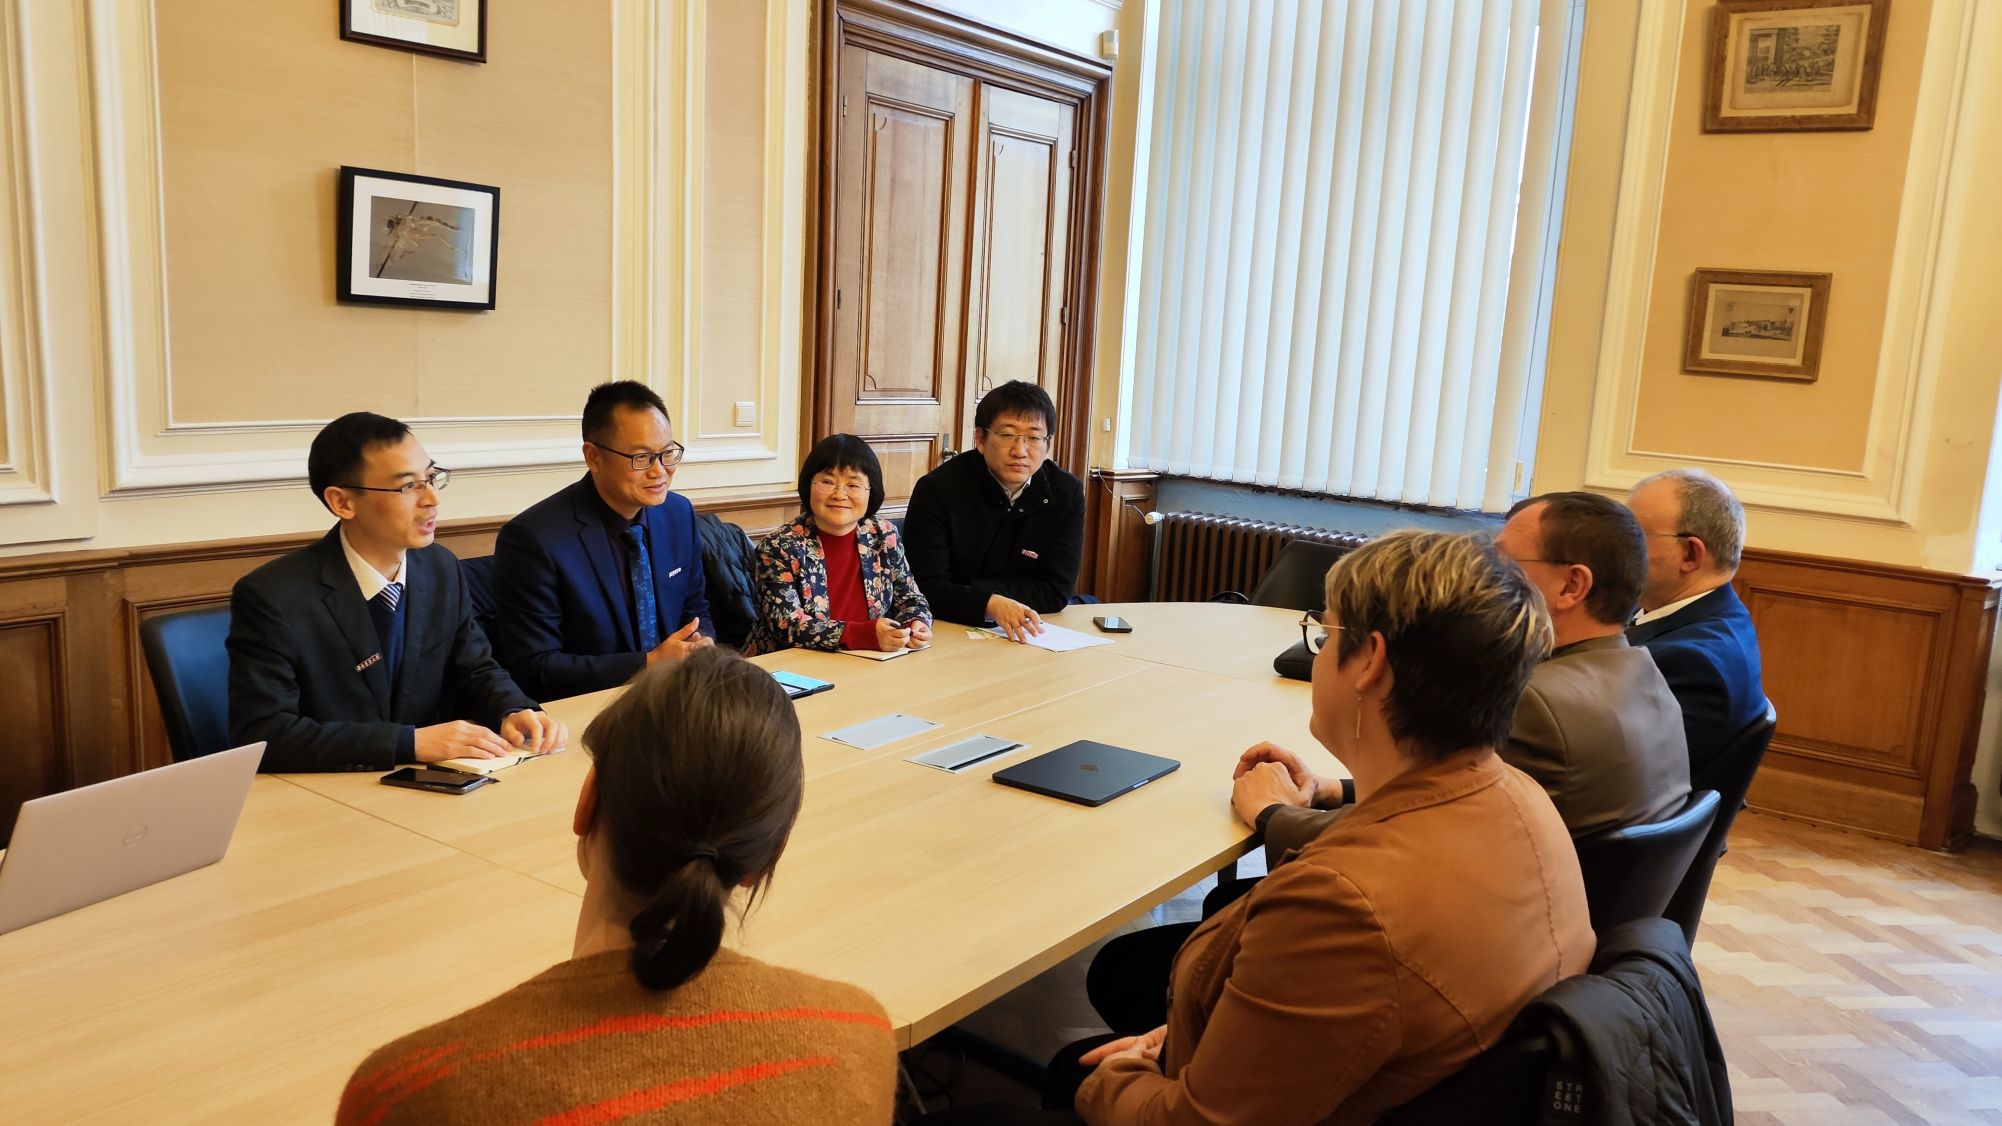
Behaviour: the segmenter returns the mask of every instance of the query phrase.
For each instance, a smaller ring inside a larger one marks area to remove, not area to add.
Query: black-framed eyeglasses
[[[1651,538],[1673,538],[1680,539],[1701,538],[1694,533],[1684,532],[1673,532],[1669,533],[1646,533]]]
[[[684,446],[677,442],[672,442],[665,448],[656,452],[627,453],[591,440],[590,444],[616,457],[626,459],[634,471],[644,472],[656,463],[666,468],[675,467],[682,461],[686,451]]]
[[[1003,449],[1012,449],[1018,444],[1026,446],[1032,453],[1045,449],[1049,443],[1049,439],[1046,435],[1009,432],[983,431],[990,438],[1000,443]]]
[[[1316,614],[1309,612],[1299,622],[1305,647],[1310,655],[1317,655],[1323,649],[1334,632],[1341,627],[1328,627]]]
[[[420,487],[429,487],[435,492],[442,491],[448,486],[453,472],[447,468],[433,466],[422,478],[409,481],[397,487],[375,487],[343,484],[336,486],[344,489],[393,493],[409,496]]]

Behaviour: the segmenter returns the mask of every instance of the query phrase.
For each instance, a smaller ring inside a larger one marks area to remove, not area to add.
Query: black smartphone
[[[380,777],[383,784],[457,794],[461,794],[498,780],[488,775],[470,774],[459,771],[418,767],[404,767]]]
[[[1111,633],[1132,633],[1132,624],[1122,617],[1116,616],[1095,616],[1091,620],[1101,631]]]

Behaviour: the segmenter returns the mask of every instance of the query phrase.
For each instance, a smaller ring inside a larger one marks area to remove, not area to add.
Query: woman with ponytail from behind
[[[645,671],[591,723],[584,737],[595,762],[581,790],[574,821],[586,890],[572,958],[494,1000],[379,1049],[359,1068],[341,1100],[340,1123],[412,1124],[578,1122],[715,1123],[890,1123],[898,1064],[888,1022],[876,1001],[858,988],[771,966],[720,946],[728,913],[741,900],[746,910],[770,879],[799,811],[803,790],[800,729],[793,708],[769,673],[725,650],[707,649]]]

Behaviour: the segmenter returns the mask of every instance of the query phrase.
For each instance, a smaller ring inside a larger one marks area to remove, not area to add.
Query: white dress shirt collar
[[[1669,616],[1692,604],[1696,601],[1714,592],[1713,588],[1663,606],[1651,611],[1645,611],[1638,615],[1633,624],[1638,625]]]
[[[383,576],[353,548],[342,526],[339,533],[340,542],[346,560],[357,582],[364,601],[370,601],[393,581],[398,581],[404,570],[407,551],[399,551],[395,569],[390,576]]]

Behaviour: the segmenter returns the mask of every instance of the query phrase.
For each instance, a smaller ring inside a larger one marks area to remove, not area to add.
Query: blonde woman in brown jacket
[[[1530,671],[1549,649],[1550,629],[1540,597],[1515,565],[1473,537],[1408,532],[1389,535],[1349,555],[1329,573],[1324,627],[1313,673],[1311,733],[1353,773],[1353,808],[1244,895],[1196,928],[1174,960],[1165,1025],[1101,1045],[1079,1061],[1092,1069],[1076,1093],[1076,1111],[1091,1125],[1366,1123],[1416,1096],[1493,1044],[1523,1004],[1559,980],[1584,971],[1594,950],[1582,880],[1569,835],[1543,788],[1496,756]],[[1292,753],[1261,743],[1241,763],[1232,804],[1248,820],[1275,803],[1302,804],[1341,784],[1318,777]]]
[[[889,1024],[880,1005],[863,991],[719,949],[727,910],[769,880],[800,809],[803,791],[800,731],[794,709],[767,671],[714,647],[642,672],[584,733],[594,759],[574,816],[586,889],[573,958],[483,1005],[387,1045],[362,1064],[344,1092],[337,1121],[346,1125],[632,1122],[726,1124],[888,1124],[892,1117],[897,1058]]]

